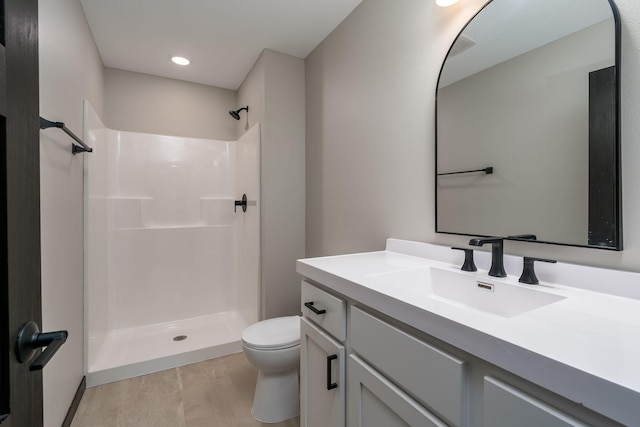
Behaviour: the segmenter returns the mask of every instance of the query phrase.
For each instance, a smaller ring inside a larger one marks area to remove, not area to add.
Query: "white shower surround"
[[[258,211],[259,173],[259,125],[254,126],[237,141],[218,141],[117,131],[106,128],[88,103],[85,107],[85,137],[95,151],[85,158],[86,228],[86,282],[87,384],[91,386],[239,351],[241,330],[258,319],[259,301]],[[245,192],[251,203],[246,213],[234,213],[234,203]],[[185,341],[172,341],[176,335],[188,335]]]

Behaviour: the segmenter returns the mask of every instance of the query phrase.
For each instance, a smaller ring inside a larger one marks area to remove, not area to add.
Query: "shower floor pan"
[[[225,312],[173,322],[112,331],[106,337],[97,355],[90,355],[87,378],[87,387],[95,386],[189,364],[242,351],[241,342],[241,333],[249,324],[236,312]]]

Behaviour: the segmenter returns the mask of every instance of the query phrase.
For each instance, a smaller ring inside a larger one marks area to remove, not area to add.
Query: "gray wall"
[[[485,4],[486,0],[468,0],[446,9],[437,7],[432,1],[414,0],[391,2],[384,0],[364,0],[352,14],[306,58],[307,116],[307,224],[307,256],[311,256],[383,249],[386,236],[451,245],[465,245],[469,238],[434,233],[435,86],[442,61],[452,42],[466,22]],[[640,271],[640,193],[634,189],[640,180],[640,148],[640,122],[634,119],[640,115],[640,30],[636,24],[640,19],[640,3],[633,0],[616,0],[622,19],[622,125],[624,236],[625,251],[620,252],[508,242],[505,249],[508,253],[548,257],[571,262]]]
[[[41,189],[41,229],[43,330],[69,330],[69,339],[43,371],[44,393],[44,426],[57,427],[61,425],[84,373],[83,278],[83,164],[86,154],[73,156],[71,152],[71,139],[58,129],[41,130],[40,157]],[[83,135],[83,100],[87,98],[100,113],[103,106],[103,67],[79,1],[75,0],[40,0],[39,6],[40,115],[50,120],[61,121],[78,136]]]
[[[261,122],[261,178],[260,213],[262,317],[269,318],[299,313],[300,279],[295,270],[295,260],[305,256],[305,85],[304,63],[302,59],[269,50],[264,50],[238,91],[238,106],[249,105],[249,114],[242,113],[238,126],[238,134],[243,133],[246,126]]]
[[[105,99],[105,113],[102,118],[106,125],[112,129],[157,134],[223,140],[235,140],[236,122],[229,116],[228,111],[236,108],[236,92],[221,88],[110,68],[106,68],[104,73]]]
[[[353,13],[306,58],[307,152],[306,222],[307,236],[307,256],[313,256],[383,249],[387,237],[424,240],[433,235],[433,155],[433,95],[441,61],[453,36],[444,31],[450,23],[447,14],[448,10],[437,7],[433,1],[411,0],[396,2],[385,0],[364,0]]]

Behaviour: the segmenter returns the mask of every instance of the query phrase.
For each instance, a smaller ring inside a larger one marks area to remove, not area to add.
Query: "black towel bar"
[[[72,154],[76,155],[74,154],[85,152],[92,152],[93,150],[72,132],[67,128],[63,122],[53,122],[40,117],[40,129],[45,129],[53,127],[59,128],[63,130],[67,134],[79,145],[72,144]]]
[[[462,174],[478,172],[483,172],[486,174],[493,174],[493,167],[485,167],[487,168],[473,170],[461,171],[457,172],[441,173],[437,174],[437,176],[452,175],[458,174]]]

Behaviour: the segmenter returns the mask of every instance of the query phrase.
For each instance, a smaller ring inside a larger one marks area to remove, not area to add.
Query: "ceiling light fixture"
[[[188,65],[190,64],[190,60],[184,57],[178,56],[171,56],[170,58],[173,63],[180,65]]]
[[[439,6],[443,7],[447,7],[452,5],[458,2],[460,0],[435,0],[436,4]]]

